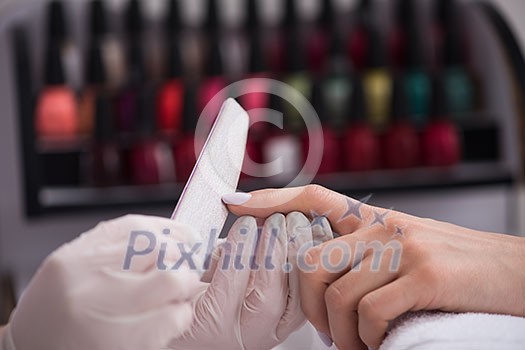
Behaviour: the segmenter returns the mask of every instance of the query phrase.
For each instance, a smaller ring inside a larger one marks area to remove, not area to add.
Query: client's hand
[[[521,238],[477,231],[442,222],[420,218],[394,211],[373,207],[318,186],[308,186],[301,188],[256,191],[250,195],[242,194],[227,195],[223,199],[233,213],[264,218],[276,212],[283,213],[298,211],[308,214],[317,213],[326,215],[335,230],[343,236],[308,250],[305,262],[309,265],[300,273],[302,308],[307,317],[318,330],[330,336],[339,349],[365,348],[364,344],[374,348],[379,347],[390,322],[407,311],[420,310],[440,310],[458,312],[472,311],[525,316],[525,247],[525,240]]]

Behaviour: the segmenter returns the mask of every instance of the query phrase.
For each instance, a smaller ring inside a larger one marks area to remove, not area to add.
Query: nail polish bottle
[[[182,75],[182,62],[179,45],[178,34],[180,21],[178,13],[177,2],[173,0],[170,3],[170,9],[168,18],[166,22],[167,69],[167,79],[160,88],[157,97],[156,105],[157,125],[159,130],[169,135],[177,134],[180,130],[182,122],[182,117],[184,97],[184,83]]]
[[[92,133],[93,128],[95,121],[96,101],[99,94],[107,93],[106,82],[106,71],[102,56],[101,48],[95,43],[93,43],[89,50],[85,73],[85,78],[86,84],[79,99],[79,134],[88,135]]]
[[[409,37],[411,29],[417,29],[415,22],[416,15],[413,0],[396,0],[395,7],[395,15],[393,27],[390,31],[389,36],[389,42],[390,60],[393,66],[397,70],[404,69],[408,63],[408,48],[411,44],[411,41]]]
[[[130,158],[130,166],[132,183],[136,185],[152,185],[173,182],[175,181],[175,165],[173,161],[173,156],[171,148],[157,137],[155,131],[156,127],[155,118],[155,102],[154,95],[147,88],[142,90],[137,102],[138,119],[136,125],[137,128],[135,132],[137,140],[131,151]]]
[[[277,184],[283,184],[297,176],[302,166],[301,162],[302,156],[302,144],[300,139],[290,126],[290,117],[285,113],[283,114],[287,107],[283,105],[289,102],[276,95],[270,95],[270,105],[268,119],[274,125],[269,128],[268,135],[263,144],[263,158],[265,163],[264,170],[264,176],[268,177],[271,181]],[[281,125],[281,127],[276,126]]]
[[[56,45],[59,49],[60,54],[63,67],[65,80],[70,87],[75,91],[79,90],[82,85],[82,61],[80,53],[78,49],[68,36],[69,32],[65,14],[64,2],[60,0],[53,0],[48,4],[47,15],[48,45]]]
[[[416,129],[412,124],[410,120],[406,94],[403,79],[398,76],[394,81],[392,104],[392,115],[390,125],[383,138],[383,163],[386,168],[403,169],[414,167],[419,165],[420,157],[420,142],[418,133]]]
[[[107,85],[110,90],[114,91],[121,87],[124,82],[126,72],[125,67],[125,62],[123,49],[120,41],[109,31],[107,19],[107,13],[104,0],[91,0],[89,11],[89,24],[91,36],[90,41],[92,46],[96,45],[100,47],[104,64],[106,71]]]
[[[197,159],[196,146],[198,152],[200,149],[203,144],[204,140],[198,139],[200,136],[195,134],[195,131],[198,119],[197,104],[197,87],[192,82],[187,82],[185,86],[183,108],[183,112],[182,133],[174,148],[174,152],[176,168],[176,177],[178,182],[184,183],[188,180]]]
[[[116,105],[116,125],[119,132],[128,133],[135,131],[135,124],[138,118],[136,107],[138,103],[137,101],[141,93],[141,90],[145,84],[146,79],[145,64],[142,44],[142,35],[143,19],[139,0],[129,0],[125,13],[125,21],[127,40],[127,80],[125,85],[121,90],[117,98]]]
[[[385,63],[384,50],[378,30],[370,30],[371,45],[369,53],[369,63],[367,68],[363,75],[363,85],[368,113],[371,125],[378,130],[382,130],[387,125],[388,121],[392,89],[392,83],[390,75]]]
[[[113,125],[112,107],[108,98],[104,95],[100,95],[95,98],[95,124],[94,141],[89,152],[88,157],[87,167],[89,175],[88,183],[97,186],[114,186],[122,184],[123,180],[123,172],[124,166],[118,145],[115,141]]]
[[[200,85],[198,95],[198,109],[201,114],[210,101],[215,98],[213,105],[208,106],[206,115],[202,115],[208,122],[211,125],[215,119],[226,96],[225,92],[222,90],[228,85],[224,76],[223,63],[221,49],[219,38],[214,35],[210,39],[210,44],[211,46],[206,66],[205,76]]]
[[[347,110],[350,111],[349,125],[343,137],[343,160],[346,170],[353,171],[365,171],[377,169],[380,164],[380,144],[375,132],[369,124],[369,118],[367,118],[367,107],[365,99],[364,91],[361,80],[357,78],[354,80],[352,97],[349,101],[350,105]]]
[[[330,45],[330,37],[335,34],[336,28],[335,19],[335,13],[332,0],[322,0],[321,5],[321,11],[316,23],[314,31],[307,41],[307,47],[308,65],[310,72],[317,76],[321,74],[326,67]]]
[[[458,121],[462,121],[468,113],[474,110],[475,90],[471,76],[468,71],[461,50],[461,43],[457,37],[458,33],[448,29],[445,38],[445,65],[443,73],[445,86],[446,100],[445,102],[452,117]]]
[[[360,0],[358,5],[356,22],[349,34],[347,47],[350,60],[354,68],[358,71],[363,71],[367,66],[367,62],[369,59],[369,52],[371,48],[370,28],[371,24],[371,18],[372,0]]]
[[[318,115],[321,122],[321,128],[310,131],[312,132],[321,134],[323,142],[323,153],[321,163],[317,172],[319,174],[335,173],[341,170],[342,161],[341,146],[340,138],[334,126],[334,122],[326,107],[323,92],[323,87],[321,82],[314,84],[312,95],[312,103]],[[310,152],[309,134],[307,131],[303,136],[303,162],[306,162],[308,152]],[[310,173],[314,171],[314,169],[308,169]]]
[[[285,0],[282,19],[278,29],[272,37],[270,38],[268,46],[268,58],[267,60],[271,71],[276,74],[283,74],[287,71],[288,67],[287,65],[288,57],[291,51],[288,45],[288,37],[291,31],[297,31],[298,19],[295,0]]]
[[[35,130],[38,137],[43,138],[70,138],[77,136],[79,120],[77,102],[75,95],[72,89],[66,85],[61,58],[60,48],[55,44],[50,44],[47,50],[45,77],[45,85],[40,93],[36,104],[35,117]]]
[[[441,79],[435,78],[433,89],[433,112],[432,119],[425,129],[422,136],[422,157],[424,165],[431,166],[451,166],[460,162],[461,158],[461,145],[459,133],[457,128],[450,120],[447,110],[447,106],[445,102],[446,98],[444,83]]]
[[[287,46],[288,50],[287,61],[287,74],[285,75],[284,82],[301,94],[308,100],[310,100],[312,91],[312,78],[307,69],[307,65],[305,57],[304,47],[297,29],[293,30],[290,30],[287,35]],[[304,126],[303,118],[295,107],[301,103],[301,100],[292,95],[286,97],[289,103],[285,104],[284,112],[289,120],[291,130],[301,133]]]
[[[407,49],[407,69],[404,83],[405,87],[405,92],[408,104],[408,111],[415,125],[422,126],[427,122],[432,102],[432,83],[425,67],[425,61],[423,56],[422,43],[417,26],[415,24],[410,24],[409,36],[409,45]]]
[[[341,129],[345,127],[348,114],[348,101],[351,97],[352,93],[352,85],[351,68],[348,61],[340,35],[333,33],[331,37],[330,52],[326,67],[326,73],[321,82],[321,92],[323,101],[324,109],[329,116],[335,129]]]

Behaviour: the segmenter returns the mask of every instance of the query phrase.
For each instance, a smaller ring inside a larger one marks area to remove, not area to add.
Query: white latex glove
[[[4,350],[121,350],[163,350],[171,338],[181,335],[193,323],[193,310],[191,300],[201,284],[198,274],[185,265],[174,271],[161,271],[157,266],[161,242],[166,242],[168,248],[164,262],[172,267],[178,258],[177,242],[190,243],[194,233],[191,228],[176,223],[168,219],[133,215],[101,223],[97,227],[58,249],[46,259],[28,286],[12,316],[3,339]],[[141,236],[132,245],[137,252],[151,246],[153,251],[146,255],[133,257],[129,270],[123,269],[131,231],[146,231],[157,242],[153,248],[151,239]]]
[[[306,320],[301,310],[300,304],[297,251],[305,253],[306,249],[298,249],[313,240],[324,241],[332,238],[331,230],[322,230],[320,223],[328,224],[327,219],[319,220],[313,227],[303,214],[291,213],[286,218],[281,214],[276,214],[267,219],[258,236],[256,220],[252,217],[243,217],[237,220],[230,231],[226,241],[219,246],[211,269],[214,273],[209,284],[194,300],[195,318],[191,328],[181,336],[170,343],[169,349],[270,349],[284,341],[290,334],[302,326]],[[286,267],[289,263],[293,267],[290,273],[285,272]],[[252,269],[254,261],[260,269]]]

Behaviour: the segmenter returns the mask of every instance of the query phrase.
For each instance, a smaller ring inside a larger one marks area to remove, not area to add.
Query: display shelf
[[[501,164],[496,162],[464,164],[449,168],[419,168],[407,170],[381,170],[357,173],[341,173],[317,176],[312,183],[323,185],[340,192],[350,194],[429,189],[435,189],[496,184],[513,184],[513,178],[512,173]],[[81,209],[109,207],[131,207],[149,205],[175,205],[183,189],[183,184],[165,184],[153,186],[124,186],[100,188],[86,187],[52,187],[44,188],[40,191],[39,198],[44,212],[48,211]],[[281,187],[286,186],[287,182],[278,182],[267,179],[242,179],[239,186],[240,190],[249,191],[271,187]]]

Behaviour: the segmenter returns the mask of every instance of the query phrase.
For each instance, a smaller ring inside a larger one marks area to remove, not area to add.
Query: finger
[[[333,282],[327,289],[325,293],[325,299],[331,336],[336,345],[342,349],[355,349],[362,348],[363,344],[359,336],[358,329],[358,316],[357,311],[359,302],[366,294],[383,286],[389,283],[396,278],[396,273],[389,270],[390,260],[392,253],[388,252],[377,261],[375,257],[371,256],[364,260],[354,268],[340,278]]]
[[[221,256],[221,252],[224,248],[222,247],[226,240],[225,238],[219,238],[213,250],[207,259],[210,259],[205,262],[205,267],[203,273],[201,277],[201,281],[206,283],[210,283],[212,279],[219,262]]]
[[[237,215],[252,215],[258,217],[267,217],[274,213],[282,213],[286,214],[294,211],[298,211],[310,217],[317,215],[326,215],[335,231],[341,234],[347,234],[356,230],[372,220],[374,207],[369,206],[357,200],[345,196],[317,185],[310,185],[304,187],[277,189],[269,189],[252,192],[249,200],[239,205],[228,204],[228,207],[231,212]],[[226,202],[228,198],[227,196],[222,199]]]
[[[85,285],[79,285],[72,293],[81,292],[89,295],[84,306],[92,312],[101,315],[128,315],[145,312],[162,307],[174,302],[184,302],[203,289],[203,284],[199,282],[199,276],[197,272],[191,270],[187,267],[182,267],[174,271],[161,271],[155,270],[140,274],[127,271],[115,271],[111,269],[102,269],[99,274],[100,282],[96,285],[91,285],[88,280]]]
[[[298,258],[301,249],[312,244],[312,229],[309,221],[302,213],[296,212],[292,212],[286,216],[286,228],[288,240],[288,265],[289,270],[288,277],[289,288],[286,308],[277,327],[277,338],[282,339],[301,326],[306,320],[305,316],[301,309],[300,290]]]
[[[254,253],[257,241],[257,227],[254,217],[241,217],[235,222],[230,231],[225,242],[221,246],[220,258],[210,285],[196,311],[206,315],[211,312],[220,315],[224,318],[232,318],[232,323],[239,319],[242,305],[244,301],[251,271],[250,267],[251,259]]]
[[[256,325],[261,329],[266,329],[270,332],[263,332],[256,336],[252,333],[250,337],[243,336],[243,342],[246,348],[269,348],[278,341],[277,336],[274,332],[286,308],[288,295],[288,277],[284,270],[287,257],[287,237],[285,223],[285,217],[281,214],[273,214],[264,224],[259,238],[255,258],[255,269],[251,272],[253,284],[248,291],[241,313],[241,325]]]
[[[314,245],[319,245],[327,241],[334,239],[334,235],[329,222],[326,217],[318,217],[314,218],[311,224],[312,228],[312,234]]]
[[[417,305],[419,301],[421,294],[420,286],[416,283],[410,275],[406,275],[383,287],[373,291],[363,297],[358,305],[359,323],[359,333],[362,340],[371,348],[376,349],[381,345],[390,322],[408,311],[414,311],[418,309]]]

